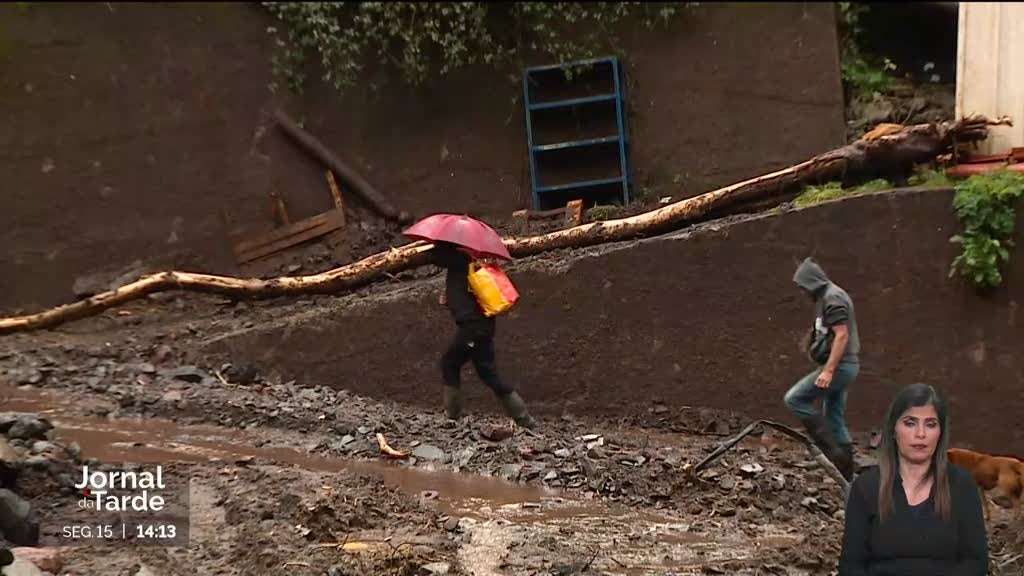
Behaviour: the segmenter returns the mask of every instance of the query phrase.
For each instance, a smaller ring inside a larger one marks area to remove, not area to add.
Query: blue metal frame
[[[524,102],[533,203],[535,208],[541,208],[541,196],[546,192],[571,189],[581,189],[601,185],[621,183],[622,189],[622,201],[624,205],[629,203],[631,182],[627,127],[624,89],[619,61],[615,56],[566,63],[526,68],[523,78]],[[617,135],[543,145],[534,145],[532,113],[537,110],[579,106],[613,101],[615,104]],[[543,186],[541,175],[538,172],[535,154],[571,148],[606,145],[618,145],[620,173],[618,177],[574,182],[553,186]],[[538,103],[531,102],[529,84],[531,75],[535,73],[601,63],[611,64],[614,87],[614,92],[610,94],[601,94],[580,98]]]

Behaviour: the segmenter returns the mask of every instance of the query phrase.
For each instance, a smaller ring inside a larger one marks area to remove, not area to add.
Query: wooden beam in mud
[[[344,207],[340,190],[333,173],[328,169],[325,174],[335,207],[339,210],[343,211]]]
[[[342,227],[344,223],[344,215],[341,209],[333,209],[328,211],[276,229],[269,232],[241,239],[232,246],[239,264],[247,263],[279,252],[296,245],[327,234]]]

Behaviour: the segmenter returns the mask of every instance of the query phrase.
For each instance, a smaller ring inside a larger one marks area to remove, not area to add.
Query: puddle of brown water
[[[76,442],[81,447],[82,457],[109,462],[165,462],[174,461],[204,463],[216,458],[228,462],[248,457],[324,472],[346,471],[379,477],[389,485],[413,496],[436,491],[439,507],[449,514],[474,515],[480,507],[496,507],[540,501],[558,495],[557,491],[534,486],[513,484],[497,478],[410,467],[395,463],[322,457],[298,449],[283,447],[256,447],[255,436],[242,430],[199,425],[179,425],[171,421],[156,418],[136,419],[106,419],[67,415],[68,403],[38,391],[0,387],[3,411],[35,412],[46,417],[54,424],[56,437],[65,443]]]

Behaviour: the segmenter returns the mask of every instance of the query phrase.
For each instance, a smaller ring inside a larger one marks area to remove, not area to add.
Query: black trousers
[[[471,360],[480,379],[498,396],[505,396],[514,390],[504,383],[497,373],[494,347],[495,321],[492,317],[487,319],[465,322],[459,324],[453,341],[442,357],[441,366],[444,384],[458,389],[461,384],[461,369],[466,362]]]

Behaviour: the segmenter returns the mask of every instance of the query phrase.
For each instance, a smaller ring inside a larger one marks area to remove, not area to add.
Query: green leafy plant
[[[395,67],[409,84],[418,85],[434,74],[444,75],[469,66],[481,64],[497,68],[521,63],[525,52],[541,52],[562,61],[595,57],[598,49],[614,41],[613,26],[627,16],[637,16],[648,28],[672,18],[683,4],[631,2],[524,2],[502,3],[468,2],[263,2],[264,6],[281,25],[267,29],[276,39],[284,55],[273,60],[276,77],[285,79],[293,90],[301,92],[306,80],[307,63],[311,56],[316,56],[324,80],[340,92],[352,87],[367,67],[376,64]],[[510,73],[509,80],[518,82],[519,75]]]
[[[962,251],[952,263],[950,277],[958,273],[979,288],[992,288],[999,285],[1003,278],[1001,268],[1009,259],[1016,217],[1016,204],[1024,193],[1024,174],[1001,170],[972,176],[956,185],[954,208],[964,230],[960,234],[953,236],[950,240],[962,246]]]
[[[953,181],[947,176],[943,170],[937,170],[932,167],[919,167],[915,172],[908,180],[909,186],[919,186],[935,188],[946,187],[954,187]]]
[[[883,179],[876,179],[854,187],[843,188],[840,182],[830,182],[819,185],[807,185],[803,191],[794,201],[794,205],[799,207],[808,206],[843,197],[874,192],[894,187],[891,183]]]
[[[840,45],[840,65],[841,77],[848,94],[870,94],[876,92],[884,92],[891,87],[893,73],[898,67],[888,58],[877,59],[869,56],[860,48],[860,39],[863,29],[860,18],[870,10],[866,4],[854,2],[838,2]]]

